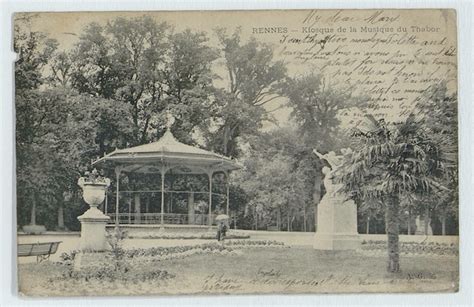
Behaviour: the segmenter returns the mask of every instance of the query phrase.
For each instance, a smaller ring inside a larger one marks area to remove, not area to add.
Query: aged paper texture
[[[457,77],[456,11],[447,9],[414,9],[406,10],[306,10],[16,13],[14,44],[18,57],[15,67],[18,268],[19,294],[27,296],[105,296],[122,295],[354,293],[427,292],[456,292],[459,286],[458,247]]]

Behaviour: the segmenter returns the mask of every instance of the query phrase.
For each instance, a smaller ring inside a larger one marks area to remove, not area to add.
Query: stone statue
[[[313,151],[320,159],[325,160],[330,164],[331,168],[331,170],[335,170],[342,165],[343,160],[346,152],[348,150],[350,151],[350,149],[344,149],[342,151],[344,155],[337,156],[334,151],[332,151],[324,155],[319,152],[315,149]]]
[[[334,183],[334,175],[342,165],[344,161],[352,152],[350,149],[342,149],[342,155],[338,156],[332,151],[324,155],[316,150],[312,151],[321,159],[327,161],[330,167],[325,166],[322,170],[324,177],[323,182],[326,190],[325,194],[317,206],[317,229],[313,246],[316,249],[331,250],[357,249],[360,243],[357,231],[357,208],[353,200],[347,199],[346,195],[340,191],[343,185]]]
[[[326,191],[326,193],[332,196],[336,195],[342,186],[342,184],[334,184],[333,179],[335,171],[342,165],[344,160],[346,156],[352,153],[352,149],[343,149],[340,151],[344,154],[337,156],[334,151],[332,151],[324,155],[319,152],[315,149],[313,151],[320,159],[325,160],[329,163],[330,167],[323,167],[322,171],[325,176],[323,181]]]

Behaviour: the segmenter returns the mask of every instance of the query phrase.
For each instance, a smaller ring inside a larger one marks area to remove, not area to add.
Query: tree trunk
[[[279,232],[281,229],[281,212],[280,208],[277,208],[277,228]]]
[[[31,214],[30,221],[30,225],[36,225],[36,198],[34,194],[33,193],[32,202]]]
[[[287,230],[289,233],[290,229],[290,215],[288,212],[287,217]]]
[[[230,135],[230,128],[227,123],[224,127],[223,140],[223,155],[226,156],[228,155],[228,146]]]
[[[307,231],[306,226],[306,206],[303,206],[303,231],[305,232]]]
[[[60,203],[58,209],[58,229],[62,230],[65,229],[64,220],[64,207],[63,203]]]
[[[388,254],[388,262],[387,271],[392,273],[400,271],[399,256],[399,201],[397,197],[390,197],[386,199],[385,217],[387,238]]]
[[[429,226],[429,222],[430,224],[429,217],[429,210],[428,205],[425,209],[424,218],[424,233],[425,235],[429,235],[429,230],[428,232]]]
[[[407,230],[407,234],[410,235],[411,235],[411,212],[412,211],[408,210],[408,215]]]
[[[321,199],[321,174],[319,170],[319,168],[315,173],[315,179],[313,197],[313,202],[315,206],[314,209],[314,219],[315,233],[317,230],[318,210],[318,205]]]
[[[255,211],[254,209],[255,217],[255,230],[258,230],[258,220],[257,209],[255,205]]]
[[[442,233],[443,236],[447,235],[446,234],[446,214],[442,214],[441,217]]]
[[[308,211],[307,224],[308,224],[307,228],[309,232],[313,232],[315,231],[314,226],[315,228],[314,216],[314,212],[310,212],[313,210],[314,210],[314,206],[312,206],[311,208],[310,206],[310,211],[309,213]]]
[[[370,216],[367,216],[366,230],[366,234],[369,234],[370,230],[369,232],[370,228]]]

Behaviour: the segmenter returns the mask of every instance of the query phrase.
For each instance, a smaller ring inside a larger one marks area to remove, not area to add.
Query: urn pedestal
[[[100,203],[104,202],[106,190],[110,183],[110,181],[98,182],[85,182],[83,181],[78,184],[83,188],[83,197],[86,203],[90,204],[90,208],[82,215],[77,218],[81,223],[81,229],[80,248],[82,252],[98,252],[107,250],[106,232],[106,225],[110,218],[101,212],[97,207]]]
[[[79,216],[78,219],[81,223],[81,230],[80,247],[81,251],[86,252],[91,252],[104,251],[107,249],[106,232],[106,225],[110,218],[102,213],[98,208],[92,207],[86,211],[83,215]]]
[[[314,238],[313,247],[320,250],[345,250],[358,249],[360,246],[360,239],[357,230],[357,208],[355,204],[352,200],[346,200],[342,197],[325,195],[318,206],[317,227],[317,231]]]
[[[94,178],[89,178],[89,182],[84,176],[79,179],[78,184],[83,190],[83,197],[85,201],[90,207],[84,214],[78,217],[81,224],[80,251],[76,257],[74,264],[74,270],[92,269],[93,270],[101,268],[106,265],[104,253],[108,248],[106,236],[106,225],[110,218],[101,212],[97,207],[100,204],[104,201],[107,188],[110,184],[110,179],[98,177],[93,171]]]

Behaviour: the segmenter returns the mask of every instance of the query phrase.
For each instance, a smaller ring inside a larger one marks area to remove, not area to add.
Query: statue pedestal
[[[343,250],[358,249],[360,245],[360,239],[357,230],[357,208],[355,204],[352,200],[344,200],[344,198],[339,196],[333,196],[326,194],[323,198],[318,206],[317,227],[317,231],[314,238],[313,247],[320,250]]]
[[[107,250],[106,231],[105,227],[110,218],[102,213],[100,210],[95,207],[91,207],[82,215],[77,218],[81,223],[81,229],[80,248],[82,252],[98,252]]]

